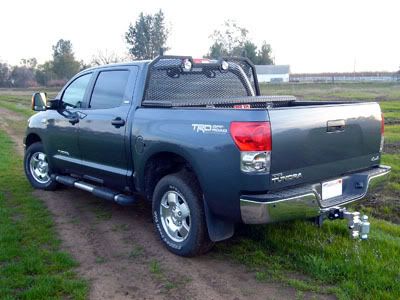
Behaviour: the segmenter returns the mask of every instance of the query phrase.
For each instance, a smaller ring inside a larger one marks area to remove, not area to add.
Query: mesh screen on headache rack
[[[215,99],[254,96],[258,94],[258,86],[254,75],[255,73],[254,68],[246,59],[236,58],[227,58],[223,60],[227,62],[229,66],[225,71],[221,65],[222,61],[210,60],[209,62],[195,63],[191,57],[170,57],[169,56],[156,58],[149,66],[148,75],[144,97],[144,102],[149,101],[154,101],[161,102],[166,101],[170,102],[179,101],[189,101],[199,99]],[[185,68],[185,60],[190,60],[189,68]]]

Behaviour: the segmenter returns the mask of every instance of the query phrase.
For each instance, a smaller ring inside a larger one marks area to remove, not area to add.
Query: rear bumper
[[[343,176],[343,195],[327,200],[322,200],[321,195],[321,183],[310,184],[277,192],[258,195],[242,195],[240,199],[240,206],[242,221],[247,224],[260,224],[271,223],[295,219],[310,218],[319,216],[323,211],[332,207],[344,205],[364,198],[369,191],[380,184],[381,182],[385,181],[392,168],[388,166],[381,165],[378,167],[364,171]]]

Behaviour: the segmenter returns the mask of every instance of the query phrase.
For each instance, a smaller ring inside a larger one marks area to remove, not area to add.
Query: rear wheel
[[[51,178],[51,172],[47,156],[44,150],[42,143],[36,142],[29,146],[26,150],[24,158],[24,167],[25,173],[29,181],[34,188],[48,190],[54,190],[57,186],[57,182]]]
[[[163,177],[156,186],[153,196],[152,210],[154,222],[158,233],[161,239],[169,250],[174,253],[181,256],[194,256],[204,253],[210,249],[213,244],[209,239],[202,202],[201,193],[193,174],[188,172],[181,172]]]

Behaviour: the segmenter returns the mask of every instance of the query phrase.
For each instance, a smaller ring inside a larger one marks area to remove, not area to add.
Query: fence
[[[360,74],[354,73],[356,74],[320,74],[322,75],[314,74],[290,74],[290,82],[304,82],[323,83],[346,82],[400,82],[400,74],[398,73],[371,74]]]

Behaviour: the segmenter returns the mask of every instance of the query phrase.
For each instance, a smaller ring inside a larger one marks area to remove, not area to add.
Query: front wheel
[[[161,239],[169,250],[174,253],[181,256],[194,256],[204,253],[210,249],[213,244],[210,240],[208,234],[200,190],[192,173],[186,172],[175,173],[163,177],[157,184],[153,194],[152,209],[154,222],[158,233]]]
[[[54,190],[57,186],[57,182],[51,178],[51,173],[50,168],[47,157],[44,150],[42,143],[36,142],[31,145],[26,149],[24,159],[24,167],[25,173],[29,181],[34,188],[48,190]]]

